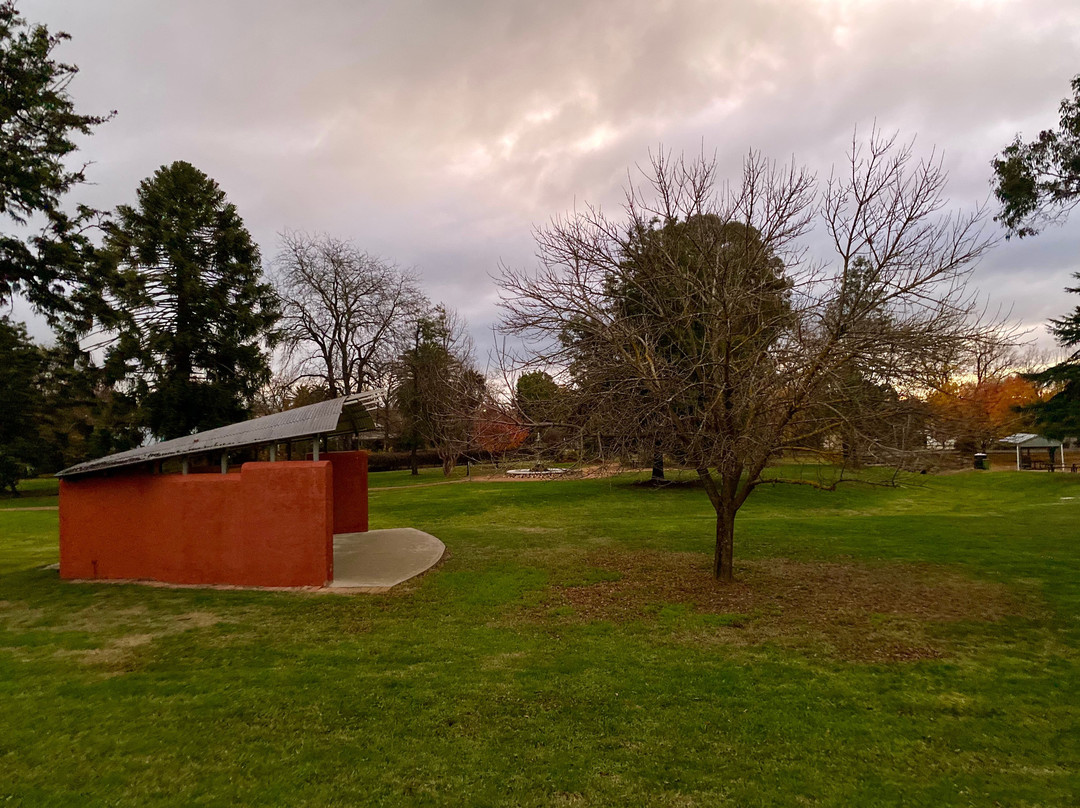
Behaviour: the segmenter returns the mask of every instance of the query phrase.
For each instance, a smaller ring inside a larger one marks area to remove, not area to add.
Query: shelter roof
[[[268,445],[297,439],[339,434],[358,434],[375,429],[374,413],[378,404],[375,392],[366,391],[355,394],[309,405],[174,439],[151,444],[79,464],[58,472],[57,477],[67,477],[145,463],[226,450]]]
[[[1032,433],[1018,433],[1002,438],[998,442],[1016,446],[1020,446],[1026,448],[1045,448],[1058,447],[1062,445],[1062,441],[1052,439]]]

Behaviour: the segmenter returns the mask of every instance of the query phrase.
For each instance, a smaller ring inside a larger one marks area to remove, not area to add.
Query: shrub
[[[368,454],[368,472],[390,471],[408,469],[411,465],[411,452],[405,451],[397,452],[373,452]],[[423,467],[442,466],[442,461],[437,452],[430,450],[421,450],[416,453],[418,465]]]

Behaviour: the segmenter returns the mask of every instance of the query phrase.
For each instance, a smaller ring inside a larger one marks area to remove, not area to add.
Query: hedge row
[[[411,468],[411,452],[405,451],[401,452],[373,452],[368,455],[368,469],[372,472],[401,470]],[[437,452],[430,450],[419,450],[417,454],[418,465],[422,467],[442,467],[442,462]]]

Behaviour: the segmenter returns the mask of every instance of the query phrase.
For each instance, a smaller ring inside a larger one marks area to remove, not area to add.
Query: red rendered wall
[[[321,453],[320,458],[325,458],[333,465],[333,516],[335,533],[367,532],[368,528],[368,481],[367,452],[362,451]]]
[[[62,578],[143,579],[185,584],[227,584],[249,586],[321,586],[333,579],[333,474],[330,462],[245,463],[238,474],[158,475],[126,475],[60,481],[60,573]]]

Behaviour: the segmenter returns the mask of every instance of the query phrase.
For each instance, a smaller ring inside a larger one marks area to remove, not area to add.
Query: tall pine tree
[[[121,313],[119,337],[109,352],[106,365],[116,378],[129,379],[142,411],[145,424],[154,435],[167,439],[245,419],[249,415],[256,392],[271,376],[265,347],[273,340],[273,328],[280,314],[272,288],[262,281],[260,254],[237,211],[214,180],[188,163],[180,161],[164,166],[139,185],[137,206],[120,206],[107,230],[105,248],[116,269],[115,305]]]

